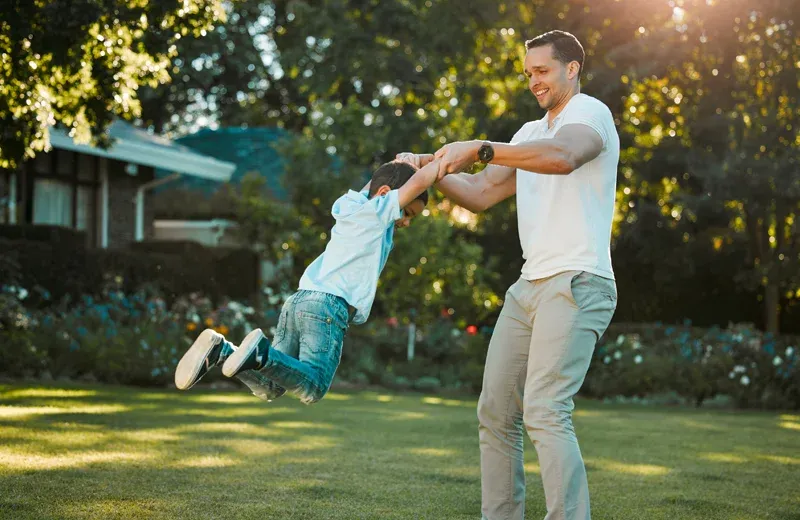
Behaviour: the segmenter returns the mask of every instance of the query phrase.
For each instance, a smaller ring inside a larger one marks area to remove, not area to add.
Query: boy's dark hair
[[[579,64],[579,79],[582,73],[585,57],[585,52],[579,40],[572,34],[568,32],[557,30],[552,30],[536,37],[525,42],[527,50],[548,45],[553,45],[553,57],[565,65],[576,60]]]
[[[369,192],[369,198],[373,197],[377,191],[381,186],[386,185],[393,189],[398,189],[408,181],[414,174],[416,170],[410,164],[403,162],[393,162],[382,164],[378,169],[373,172]],[[416,198],[422,201],[425,206],[428,202],[428,192],[426,189]]]

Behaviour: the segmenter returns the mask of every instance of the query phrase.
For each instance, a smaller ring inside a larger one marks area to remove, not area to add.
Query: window
[[[86,231],[90,235],[92,234],[92,230],[90,226],[94,212],[94,196],[93,198],[94,188],[87,186],[78,186],[77,193],[76,219],[75,228],[79,230]]]
[[[64,182],[48,179],[35,179],[33,199],[33,224],[51,224],[72,227],[72,186]]]
[[[0,224],[10,222],[11,195],[10,184],[11,176],[0,171]]]
[[[91,246],[95,245],[98,234],[97,208],[98,186],[98,175],[104,166],[105,160],[100,160],[92,155],[57,149],[48,154],[37,154],[27,171],[32,175],[28,182],[26,219],[33,224],[59,225],[86,232],[87,244]]]

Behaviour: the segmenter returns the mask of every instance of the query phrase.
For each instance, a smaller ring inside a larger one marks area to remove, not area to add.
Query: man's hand
[[[482,145],[482,141],[464,141],[450,143],[439,149],[434,155],[437,159],[442,159],[439,165],[439,171],[438,180],[441,180],[445,175],[460,172],[466,169],[478,160],[477,155],[478,151]]]
[[[399,161],[409,163],[417,169],[423,167],[435,159],[434,154],[416,154],[409,152],[404,152],[396,155],[396,161]]]

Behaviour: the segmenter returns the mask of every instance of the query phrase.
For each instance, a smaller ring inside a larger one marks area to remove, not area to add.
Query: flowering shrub
[[[29,314],[22,304],[30,295],[26,289],[15,286],[1,286],[0,291],[0,363],[1,371],[20,374],[25,371],[36,371],[43,366],[44,354],[36,349],[31,342],[31,329],[37,325],[36,319]]]
[[[208,297],[196,294],[176,299],[170,306],[157,292],[144,290],[129,294],[121,292],[119,280],[111,280],[97,298],[85,296],[78,300],[66,300],[44,309],[30,309],[25,306],[30,300],[29,290],[16,286],[0,286],[0,372],[16,377],[43,376],[95,379],[101,381],[131,384],[170,384],[179,358],[204,328],[213,328],[236,343],[257,326],[272,337],[282,305],[291,293],[266,288],[257,305],[252,306],[230,300],[216,307]],[[800,371],[798,367],[798,339],[786,336],[773,337],[745,325],[726,329],[684,326],[612,324],[597,346],[582,393],[597,398],[625,397],[646,400],[662,395],[673,395],[696,405],[723,394],[744,407],[800,408]],[[379,384],[394,388],[432,391],[458,389],[479,393],[491,329],[456,323],[446,317],[415,332],[413,361],[407,361],[409,328],[394,317],[384,321],[374,316],[367,324],[349,328],[337,378],[359,384]],[[215,371],[208,381],[220,375]]]
[[[619,396],[645,396],[673,391],[695,405],[721,394],[733,397],[739,405],[751,407],[792,408],[800,407],[800,371],[798,367],[797,338],[787,336],[773,337],[746,325],[727,328],[695,328],[687,324],[679,327],[652,324],[648,325],[611,326],[599,343],[584,388],[587,394],[598,397]]]

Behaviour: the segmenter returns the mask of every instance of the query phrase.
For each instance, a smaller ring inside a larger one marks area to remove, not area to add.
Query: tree
[[[5,2],[0,20],[0,114],[0,168],[15,169],[22,160],[48,148],[48,127],[61,123],[78,141],[101,140],[102,131],[116,115],[129,119],[139,115],[140,108],[137,91],[141,85],[155,86],[169,81],[170,60],[176,53],[175,41],[203,34],[223,17],[222,0],[153,0],[145,2],[134,0],[12,0]]]
[[[782,296],[794,298],[800,276],[800,239],[796,223],[800,201],[800,173],[797,168],[799,140],[797,135],[799,89],[796,64],[800,62],[792,3],[775,1],[754,8],[744,1],[709,6],[693,2],[678,13],[672,31],[658,35],[671,43],[672,53],[661,75],[636,78],[624,112],[625,128],[640,151],[628,151],[637,162],[640,176],[648,170],[641,162],[658,164],[638,191],[629,193],[628,199],[655,193],[662,213],[673,229],[688,227],[683,234],[704,242],[716,251],[746,243],[747,255],[740,259],[739,281],[763,289],[765,326],[769,332],[778,333]]]
[[[176,42],[176,54],[172,70],[173,79],[169,84],[144,90],[142,94],[142,122],[157,132],[167,131],[185,133],[210,125],[237,126],[245,124],[251,126],[276,126],[297,131],[307,125],[307,115],[299,108],[307,104],[305,97],[297,93],[292,81],[283,75],[273,37],[276,20],[280,15],[275,3],[258,0],[234,0],[225,4],[227,13],[225,22],[217,24],[204,38],[182,39]]]

